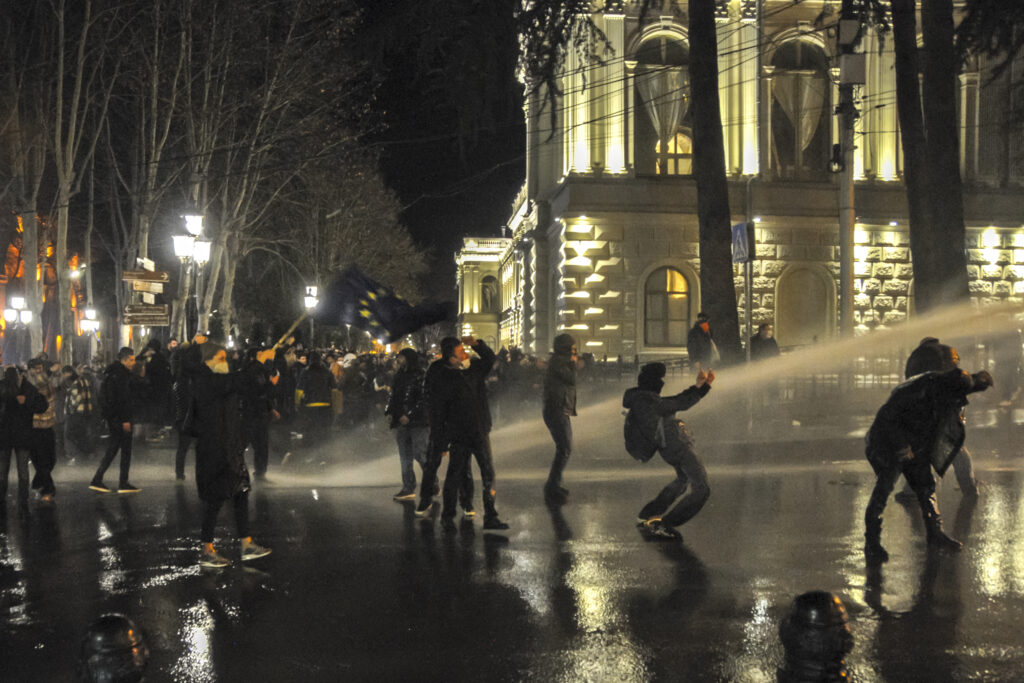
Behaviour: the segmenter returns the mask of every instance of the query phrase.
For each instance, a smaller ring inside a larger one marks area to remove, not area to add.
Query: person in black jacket
[[[208,342],[201,347],[202,363],[193,379],[194,395],[194,432],[197,436],[196,457],[196,479],[199,496],[204,506],[201,534],[202,547],[200,561],[201,566],[217,568],[227,566],[231,562],[216,551],[213,543],[218,513],[224,502],[232,501],[243,562],[269,555],[271,550],[255,543],[249,533],[248,496],[250,481],[244,457],[245,447],[242,430],[242,412],[239,400],[239,391],[244,381],[239,372],[230,373],[226,351],[222,346]]]
[[[305,426],[304,434],[309,446],[319,445],[328,435],[333,420],[331,391],[334,387],[333,377],[316,352],[308,354],[308,366],[299,375],[296,387],[302,408]]]
[[[865,512],[865,554],[869,560],[886,561],[889,555],[880,543],[882,516],[888,497],[901,473],[910,482],[921,508],[929,544],[941,549],[960,550],[961,543],[947,536],[942,529],[931,467],[941,476],[963,444],[965,431],[961,415],[968,394],[984,390],[993,385],[992,376],[984,370],[973,375],[955,367],[945,372],[927,372],[915,376],[895,388],[887,401],[879,410],[866,436],[866,456],[876,475],[876,482]]]
[[[242,448],[252,445],[254,456],[254,476],[256,480],[265,481],[269,458],[269,428],[274,412],[272,401],[272,391],[274,386],[272,382],[273,368],[260,360],[258,348],[247,349],[241,370],[242,383],[241,390],[241,400],[245,442]]]
[[[413,462],[419,463],[422,469],[424,464],[428,435],[427,413],[423,387],[425,373],[418,354],[413,348],[402,348],[397,357],[398,368],[392,380],[390,396],[384,411],[390,428],[394,429],[398,448],[401,468],[402,488],[393,498],[397,501],[415,499],[416,477]]]
[[[553,439],[556,449],[549,475],[544,488],[545,501],[551,504],[563,504],[568,496],[568,490],[562,486],[563,473],[571,454],[573,438],[570,417],[576,416],[576,382],[578,366],[576,342],[571,335],[564,333],[555,337],[543,384],[543,420]]]
[[[110,441],[105,454],[98,467],[90,484],[89,489],[101,492],[111,492],[103,482],[103,476],[120,449],[121,454],[118,493],[133,493],[141,490],[129,483],[129,472],[131,463],[133,414],[137,400],[137,391],[135,386],[139,381],[131,371],[135,363],[135,352],[129,347],[122,347],[118,353],[117,360],[106,369],[101,390],[101,408],[104,418],[107,422]]]
[[[750,355],[752,361],[756,361],[779,356],[780,352],[777,342],[773,335],[773,326],[769,323],[763,323],[758,328],[758,333],[751,337],[749,341],[751,354]]]
[[[15,367],[9,365],[4,372],[4,378],[0,385],[0,403],[2,403],[2,418],[0,422],[0,504],[0,517],[6,516],[6,498],[11,457],[13,452],[15,457],[19,483],[18,492],[18,508],[21,515],[26,517],[29,513],[28,503],[30,480],[28,463],[33,442],[33,416],[47,411],[47,402],[31,383],[25,379]]]
[[[711,369],[717,360],[718,352],[711,333],[709,316],[705,312],[700,312],[693,327],[689,330],[687,340],[687,350],[691,366],[706,370]]]
[[[193,398],[192,381],[201,363],[201,347],[207,340],[203,334],[197,334],[191,343],[186,343],[178,346],[173,353],[171,361],[171,369],[174,380],[172,386],[172,394],[174,413],[174,424],[178,437],[175,459],[175,474],[176,482],[184,482],[186,478],[185,471],[185,463],[188,451],[195,441],[195,437],[191,430],[191,425],[185,423],[191,418],[189,412]]]
[[[444,452],[449,453],[450,459],[443,490],[442,522],[447,529],[453,528],[458,491],[465,477],[470,457],[475,456],[481,473],[485,514],[484,529],[505,530],[509,526],[500,520],[495,505],[494,470],[486,444],[482,403],[475,387],[485,380],[494,362],[494,353],[483,341],[468,336],[460,340],[451,336],[441,341],[441,358],[430,366],[425,379],[430,429],[427,463],[423,470],[420,501],[415,514],[420,517],[428,516],[433,503],[437,470]],[[469,344],[484,362],[474,366],[463,344]]]
[[[704,506],[710,495],[710,489],[705,468],[694,452],[692,442],[685,428],[675,417],[675,412],[690,409],[708,393],[715,378],[713,370],[706,372],[702,369],[698,372],[694,385],[674,396],[660,397],[667,368],[663,363],[648,363],[642,367],[636,387],[626,390],[622,404],[636,416],[638,426],[652,441],[664,460],[675,469],[677,477],[640,511],[637,522],[655,537],[673,539],[680,537],[676,528],[692,519]]]

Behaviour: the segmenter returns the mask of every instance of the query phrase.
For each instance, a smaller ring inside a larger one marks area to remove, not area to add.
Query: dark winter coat
[[[879,410],[866,436],[867,456],[872,464],[883,469],[894,467],[900,459],[907,457],[922,457],[928,460],[941,477],[964,442],[965,432],[960,410],[968,403],[966,395],[985,390],[991,385],[991,378],[986,371],[972,375],[956,367],[944,372],[927,372],[913,377],[895,388],[887,401]]]
[[[273,408],[272,395],[271,371],[263,364],[255,360],[249,360],[243,366],[241,373],[241,389],[240,394],[243,416],[246,420],[253,419],[264,420],[268,418]]]
[[[683,443],[688,437],[680,431],[680,423],[673,415],[678,411],[685,411],[697,404],[711,389],[711,384],[705,384],[701,387],[692,386],[680,393],[673,396],[664,397],[655,392],[634,387],[625,391],[622,401],[623,407],[632,411],[640,430],[646,435],[656,441],[659,448],[670,449]]]
[[[174,371],[174,381],[172,387],[172,397],[174,409],[174,423],[180,429],[186,419],[192,398],[192,381],[202,365],[200,344],[184,344],[177,349],[172,359],[172,367]]]
[[[907,361],[905,371],[906,380],[922,373],[931,371],[946,372],[958,366],[954,358],[952,348],[937,341],[937,340],[923,342],[912,351]]]
[[[385,409],[385,414],[392,417],[391,428],[399,426],[399,419],[404,416],[409,418],[409,426],[416,427],[424,427],[428,425],[427,408],[424,387],[425,372],[418,362],[413,364],[408,362],[396,372],[392,381],[390,396]]]
[[[302,404],[308,406],[317,404],[330,406],[332,399],[331,391],[334,387],[333,377],[328,369],[321,363],[311,363],[299,376],[296,389],[302,393]]]
[[[193,382],[195,407],[194,432],[197,436],[196,451],[196,480],[200,498],[207,501],[224,500],[249,489],[250,481],[244,457],[245,443],[242,432],[242,420],[239,396],[242,379],[239,373],[215,374],[204,364],[198,369]]]
[[[474,348],[484,361],[464,370],[450,365],[446,358],[433,362],[427,372],[424,384],[428,403],[431,449],[446,450],[452,442],[462,442],[473,441],[483,436],[489,428],[489,411],[486,429],[483,414],[487,411],[486,404],[482,405],[478,388],[483,385],[494,361],[493,351],[483,342],[479,340]]]
[[[749,339],[751,354],[751,360],[759,360],[779,356],[780,352],[777,342],[774,337],[764,338],[758,333]]]
[[[485,434],[489,434],[493,425],[491,412],[489,406],[489,394],[487,386],[487,381],[496,362],[496,356],[492,349],[482,340],[477,340],[473,349],[479,357],[472,358],[468,372],[477,401],[478,411],[481,428]]]
[[[30,448],[34,446],[33,433],[33,416],[47,411],[48,405],[45,398],[27,378],[21,377],[20,388],[5,379],[0,384],[0,395],[4,401],[2,427],[0,431],[0,446],[7,448]],[[19,403],[16,398],[20,395],[25,397],[24,403]]]
[[[688,333],[687,342],[687,350],[690,362],[693,366],[699,363],[703,368],[711,367],[714,361],[714,344],[710,332],[705,332],[698,323],[693,326]]]
[[[106,368],[101,389],[103,399],[101,403],[101,408],[104,419],[117,424],[132,422],[139,399],[142,381],[136,376],[120,361],[115,361]]]
[[[577,415],[576,408],[576,388],[577,366],[571,355],[571,348],[556,348],[550,358],[545,375],[543,387],[543,410],[547,413]]]

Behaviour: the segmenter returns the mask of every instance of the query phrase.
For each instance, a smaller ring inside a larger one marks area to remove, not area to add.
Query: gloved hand
[[[982,370],[972,376],[973,379],[976,385],[986,389],[994,385],[994,381],[992,375],[986,370]]]

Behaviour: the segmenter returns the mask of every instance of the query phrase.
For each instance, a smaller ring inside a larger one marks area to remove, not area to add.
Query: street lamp
[[[194,237],[198,237],[202,233],[204,216],[201,214],[187,214],[183,216],[185,222],[185,226],[188,233]]]
[[[318,305],[318,286],[307,286],[305,289],[304,306],[308,313],[311,313],[314,308]],[[310,327],[310,346],[312,349],[314,334],[314,320],[310,315],[309,319]]]

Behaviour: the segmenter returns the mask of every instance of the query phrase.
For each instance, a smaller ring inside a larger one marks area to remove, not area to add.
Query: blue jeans
[[[414,491],[416,486],[416,477],[413,462],[419,463],[422,469],[425,459],[429,429],[425,427],[398,424],[395,430],[396,442],[397,442],[401,467],[402,485],[403,491]]]

